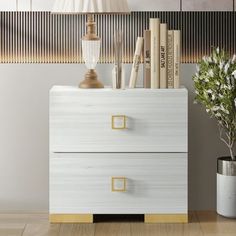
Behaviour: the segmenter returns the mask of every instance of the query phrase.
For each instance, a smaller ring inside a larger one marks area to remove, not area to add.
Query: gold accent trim
[[[122,130],[127,129],[127,120],[126,122],[127,118],[125,115],[113,115],[112,118],[112,129],[115,130]],[[115,125],[115,119],[117,118],[123,118],[123,126],[117,128]]]
[[[188,223],[188,214],[145,214],[145,223]]]
[[[49,218],[50,223],[93,223],[93,214],[51,214],[50,213]]]
[[[112,192],[126,192],[127,190],[126,185],[127,187],[127,181],[125,177],[112,177]],[[115,186],[115,181],[117,180],[123,180],[123,189],[116,189]]]

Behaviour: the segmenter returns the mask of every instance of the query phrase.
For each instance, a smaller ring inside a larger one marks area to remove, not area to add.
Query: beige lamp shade
[[[127,0],[55,0],[54,7],[53,5],[52,13],[57,14],[89,14],[87,13],[96,14],[116,14],[130,13],[130,11],[128,5]]]

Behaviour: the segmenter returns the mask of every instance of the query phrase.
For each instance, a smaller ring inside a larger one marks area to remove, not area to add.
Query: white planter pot
[[[230,158],[219,158],[218,160],[217,175],[217,213],[222,216],[232,218],[236,218],[236,161],[231,161]]]

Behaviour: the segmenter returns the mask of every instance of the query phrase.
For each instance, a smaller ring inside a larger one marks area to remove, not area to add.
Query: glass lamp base
[[[104,86],[97,78],[97,74],[94,69],[93,71],[92,69],[90,70],[86,73],[85,78],[79,85],[79,88],[86,89],[93,89],[93,88],[95,89],[104,88]]]

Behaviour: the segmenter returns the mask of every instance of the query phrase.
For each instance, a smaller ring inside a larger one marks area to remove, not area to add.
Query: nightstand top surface
[[[81,92],[92,93],[109,92],[120,93],[124,93],[124,94],[128,92],[131,93],[149,93],[164,92],[173,93],[173,92],[177,93],[178,92],[183,93],[183,92],[187,93],[189,91],[184,87],[182,87],[178,89],[150,89],[140,88],[130,89],[128,88],[124,90],[120,89],[113,89],[109,87],[107,87],[103,89],[81,89],[76,86],[53,86],[50,92]]]

